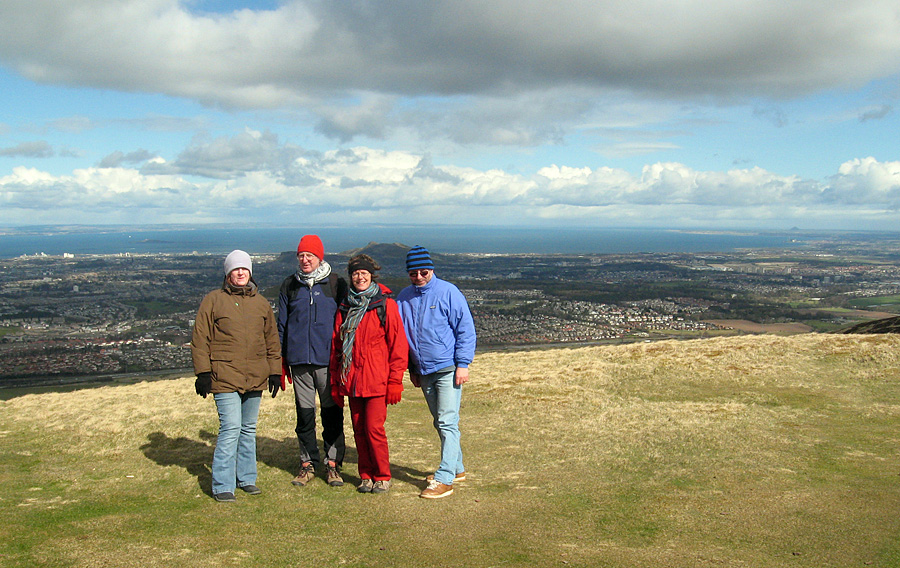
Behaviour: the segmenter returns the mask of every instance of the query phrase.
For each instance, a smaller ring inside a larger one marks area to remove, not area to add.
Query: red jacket
[[[351,364],[345,384],[341,382],[343,351],[343,345],[340,330],[349,306],[344,302],[338,311],[335,321],[330,362],[330,375],[333,389],[341,396],[366,397],[386,396],[388,383],[402,386],[402,379],[408,364],[408,344],[404,329],[396,302],[385,295],[391,292],[386,286],[379,284],[381,290],[370,301],[369,308],[357,327],[353,347]],[[385,309],[383,327],[376,309],[382,302]]]

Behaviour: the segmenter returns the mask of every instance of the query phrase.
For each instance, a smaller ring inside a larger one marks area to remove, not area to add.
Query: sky
[[[897,230],[900,225],[900,4],[895,0],[702,0],[452,0],[65,0],[4,0],[0,6],[0,226],[95,224],[219,224],[244,226],[327,227],[401,224],[455,226],[699,228],[725,230],[786,229]]]

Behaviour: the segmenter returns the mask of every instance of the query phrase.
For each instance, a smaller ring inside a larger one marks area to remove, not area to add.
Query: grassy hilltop
[[[263,399],[259,429],[260,497],[239,494],[237,504],[216,504],[209,496],[209,469],[217,425],[213,400],[195,396],[192,378],[26,396],[0,403],[0,564],[5,567],[63,566],[183,566],[516,567],[533,566],[674,567],[837,567],[900,566],[900,339],[895,335],[800,335],[790,337],[756,336],[525,352],[479,354],[463,401],[463,444],[469,477],[449,499],[418,499],[423,477],[437,464],[437,438],[421,395],[407,381],[403,402],[389,410],[388,428],[395,485],[386,495],[357,495],[356,459],[347,417],[348,453],[344,488],[329,488],[320,478],[307,488],[290,486],[297,459],[291,393]]]

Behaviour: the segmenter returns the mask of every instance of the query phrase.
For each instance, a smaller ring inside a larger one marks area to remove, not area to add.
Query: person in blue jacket
[[[316,394],[319,398],[322,425],[322,435],[325,457],[324,465],[326,482],[332,486],[344,485],[339,472],[345,453],[345,439],[343,429],[343,410],[332,398],[328,368],[330,360],[333,327],[338,306],[346,296],[348,288],[346,280],[333,274],[329,263],[324,260],[324,246],[317,235],[304,235],[297,248],[298,270],[283,281],[279,295],[277,325],[282,347],[283,375],[280,389],[285,390],[285,380],[293,384],[297,417],[296,431],[300,450],[299,474],[290,482],[297,486],[305,486],[313,479],[320,464],[320,454],[316,437]],[[271,388],[273,398],[277,393],[277,388]]]
[[[397,301],[409,345],[409,373],[413,385],[422,389],[441,441],[441,462],[435,473],[427,477],[428,485],[419,495],[423,498],[441,498],[453,494],[453,483],[464,480],[466,476],[460,442],[459,419],[462,385],[469,380],[469,364],[473,361],[476,345],[476,334],[473,320],[466,298],[456,286],[435,276],[433,262],[427,249],[417,246],[408,251],[406,265],[411,284],[398,294]]]

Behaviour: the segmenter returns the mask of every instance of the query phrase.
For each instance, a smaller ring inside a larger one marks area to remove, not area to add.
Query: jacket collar
[[[247,285],[242,287],[235,287],[229,283],[227,277],[225,279],[223,283],[222,288],[225,292],[232,295],[247,296],[252,296],[257,293],[258,287],[251,275],[251,278]]]

